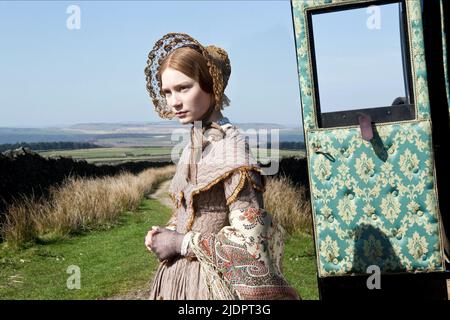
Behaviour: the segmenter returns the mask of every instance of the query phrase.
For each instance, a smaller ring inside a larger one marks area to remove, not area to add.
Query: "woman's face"
[[[167,101],[168,105],[176,114],[179,119],[180,123],[185,124],[200,120],[207,111],[211,103],[211,95],[201,89],[199,82],[191,78],[179,71],[168,67],[161,73],[162,91]]]

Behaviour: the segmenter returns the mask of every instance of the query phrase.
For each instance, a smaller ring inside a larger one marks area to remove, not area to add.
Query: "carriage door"
[[[307,154],[317,264],[319,280],[349,276],[367,275],[379,270],[381,275],[443,273],[445,268],[441,222],[438,204],[431,133],[432,129],[424,52],[420,1],[293,0],[292,3],[304,130]]]

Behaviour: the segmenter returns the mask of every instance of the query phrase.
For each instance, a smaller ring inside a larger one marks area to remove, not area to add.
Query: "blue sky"
[[[325,112],[384,106],[389,106],[398,96],[405,96],[401,50],[399,22],[399,9],[398,4],[379,5],[379,25],[367,28],[368,17],[375,13],[365,8],[317,15],[313,17],[313,23],[319,85],[321,111]]]
[[[223,113],[235,122],[267,122],[299,126],[301,122],[300,99],[290,1],[274,1],[81,1],[75,2],[53,1],[0,1],[0,127],[13,126],[34,127],[94,122],[114,122],[157,121],[161,120],[154,111],[145,87],[144,69],[148,53],[152,48],[155,41],[168,32],[186,32],[205,45],[212,44],[222,47],[230,54],[232,73],[226,92],[232,104]],[[70,30],[65,26],[69,15],[66,11],[69,5],[78,5],[81,11],[81,29]]]
[[[156,40],[168,32],[186,32],[205,45],[214,44],[228,51],[232,65],[232,74],[226,91],[232,102],[231,106],[224,110],[224,114],[236,122],[276,122],[284,124],[299,124],[301,120],[294,40],[289,1],[250,1],[246,2],[230,1],[150,1],[124,2],[119,1],[43,2],[20,2],[0,1],[0,8],[0,71],[0,108],[1,112],[0,126],[39,126],[95,122],[159,121],[145,89],[144,69],[147,55]],[[66,29],[67,7],[73,4],[79,5],[81,12],[81,27],[78,31]]]

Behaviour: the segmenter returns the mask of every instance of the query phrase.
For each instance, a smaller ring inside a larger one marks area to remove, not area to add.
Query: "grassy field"
[[[123,214],[118,225],[108,230],[99,230],[52,243],[44,244],[36,244],[28,248],[18,251],[2,247],[0,251],[0,299],[95,299],[119,294],[145,286],[157,266],[157,261],[153,255],[149,254],[144,246],[144,237],[151,226],[165,223],[169,219],[170,209],[162,205],[156,200],[144,200],[137,212],[127,212]],[[68,277],[67,268],[72,265],[79,266],[81,275],[81,289],[68,290],[66,283]]]
[[[89,162],[102,162],[122,160],[152,160],[160,158],[170,158],[172,147],[116,147],[114,148],[98,148],[86,149],[50,151],[40,151],[39,154],[45,157],[53,157],[58,156],[71,157],[75,159],[83,159]]]
[[[286,278],[291,285],[295,287],[297,291],[304,300],[318,300],[318,294],[316,266],[314,248],[314,243],[311,235],[301,232],[297,232],[286,238],[283,266],[283,271]]]
[[[62,156],[67,157],[71,157],[75,159],[83,159],[91,163],[110,163],[128,161],[138,161],[147,160],[151,161],[158,160],[164,160],[169,161],[171,158],[172,147],[114,147],[112,148],[95,148],[89,149],[41,151],[39,153],[41,156],[48,157]],[[280,157],[296,156],[303,157],[305,156],[305,150],[279,150]],[[265,149],[260,149],[259,160],[264,162],[267,157],[273,155]],[[253,155],[256,155],[256,149],[252,148]]]
[[[162,225],[168,220],[171,210],[156,200],[145,199],[136,212],[125,212],[117,225],[109,229],[94,231],[51,243],[34,244],[19,251],[10,249],[4,245],[0,247],[0,299],[96,299],[119,295],[145,287],[156,268],[158,263],[154,255],[148,253],[143,244],[145,234],[151,225]],[[301,233],[296,233],[286,240],[284,262],[284,274],[304,299],[318,299],[312,236]],[[67,268],[72,265],[80,266],[81,280],[81,289],[68,290],[66,283],[68,278]]]
[[[166,146],[170,147],[173,143],[171,139],[170,135],[165,135],[157,135],[149,137],[135,137],[109,138],[100,138],[93,140],[93,143],[103,146],[118,147],[157,147]]]

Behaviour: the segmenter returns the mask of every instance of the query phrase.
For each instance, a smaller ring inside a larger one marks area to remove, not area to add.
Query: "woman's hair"
[[[183,73],[187,76],[198,81],[202,90],[213,95],[213,80],[210,74],[205,58],[198,52],[194,49],[187,47],[182,47],[175,50],[165,58],[161,64],[157,75],[160,82],[161,82],[161,76],[164,70],[169,67]]]

